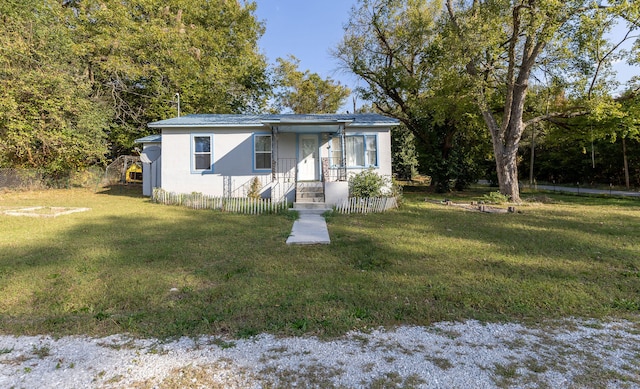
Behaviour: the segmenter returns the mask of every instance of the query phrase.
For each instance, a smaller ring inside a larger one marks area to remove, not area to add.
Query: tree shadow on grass
[[[391,266],[386,269],[386,273],[396,273],[402,281],[388,290],[422,290],[412,297],[404,296],[408,301],[422,295],[424,304],[435,304],[446,307],[453,317],[470,318],[481,318],[505,316],[519,318],[558,317],[558,315],[578,315],[599,316],[628,311],[616,309],[621,307],[620,301],[633,301],[630,313],[637,313],[640,300],[636,297],[640,266],[640,248],[633,238],[639,232],[640,222],[637,214],[617,214],[613,212],[605,217],[572,218],[560,220],[543,215],[489,215],[450,209],[435,209],[431,208],[418,212],[413,209],[401,211],[402,215],[359,216],[341,219],[342,225],[330,226],[333,236],[346,240],[369,239],[376,251],[393,259]],[[440,308],[435,308],[433,317],[447,317]]]
[[[37,227],[26,221],[22,224],[24,235],[33,234],[33,238],[3,247],[0,265],[0,288],[4,295],[2,306],[5,331],[29,333],[47,332],[78,333],[107,333],[122,332],[172,334],[162,320],[181,320],[196,313],[185,308],[190,300],[224,293],[223,285],[234,281],[234,275],[251,276],[254,253],[260,248],[269,250],[290,226],[291,222],[282,217],[250,217],[205,211],[196,211],[144,203],[129,204],[124,198],[109,212],[95,212],[66,221],[70,227],[61,229],[51,220]],[[148,327],[145,322],[159,324]]]
[[[204,334],[250,336],[257,333],[339,335],[350,330],[401,324],[428,325],[435,321],[474,319],[489,320],[540,319],[564,316],[596,316],[630,313],[638,299],[638,243],[610,245],[612,237],[638,232],[637,214],[613,214],[601,226],[593,215],[583,221],[578,217],[549,217],[545,214],[487,215],[414,205],[387,214],[336,216],[328,223],[332,244],[313,246],[288,246],[284,243],[293,222],[282,215],[248,216],[164,206],[133,200],[127,196],[96,196],[101,205],[93,212],[69,216],[61,226],[54,221],[16,223],[26,239],[1,246],[0,258],[1,326],[5,332],[19,334],[45,333],[103,335],[126,332],[134,335],[167,337]]]
[[[142,185],[138,184],[115,184],[117,185],[112,185],[98,189],[97,194],[102,195],[117,196],[128,197],[139,198],[143,197],[142,190]]]

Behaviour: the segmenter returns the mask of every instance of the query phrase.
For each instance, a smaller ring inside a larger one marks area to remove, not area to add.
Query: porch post
[[[271,143],[272,151],[272,181],[275,181],[277,178],[277,159],[278,153],[277,144],[278,130],[276,126],[271,126],[272,134],[272,145]]]
[[[346,152],[345,148],[346,144],[345,139],[345,126],[343,123],[339,128],[340,139],[341,147],[341,159],[339,168],[340,176],[340,180],[342,180],[346,179]]]

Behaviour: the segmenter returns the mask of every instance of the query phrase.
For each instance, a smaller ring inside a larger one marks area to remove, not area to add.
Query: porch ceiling
[[[307,120],[263,120],[262,123],[270,128],[274,128],[281,133],[336,133],[354,121],[352,120]]]
[[[276,125],[269,125],[269,127],[273,128],[275,127],[277,132],[282,133],[338,133],[341,128],[343,128],[343,125],[336,125],[338,124],[329,125],[325,124],[321,125],[288,125],[278,124]]]

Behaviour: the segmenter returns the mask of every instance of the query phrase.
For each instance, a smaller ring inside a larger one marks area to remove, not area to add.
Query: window
[[[345,149],[346,167],[364,167],[377,166],[377,137],[374,135],[351,135],[345,137]],[[340,137],[333,137],[331,147],[331,164],[339,167],[342,156]]]
[[[271,169],[272,159],[272,146],[271,135],[254,135],[254,170],[267,170]]]
[[[364,166],[364,136],[345,136],[346,162],[346,166]]]
[[[212,160],[212,135],[192,135],[193,143],[192,145],[193,149],[193,157],[192,166],[194,171],[213,171]]]
[[[365,160],[366,166],[377,166],[377,136],[365,136]]]
[[[331,146],[330,159],[330,165],[333,166],[341,166],[342,164],[342,152],[341,141],[339,136],[337,136],[332,138]]]

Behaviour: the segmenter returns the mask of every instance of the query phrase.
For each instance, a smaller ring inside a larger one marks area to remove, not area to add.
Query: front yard
[[[639,200],[547,195],[545,202],[518,207],[518,213],[492,214],[473,212],[424,201],[425,193],[408,193],[400,210],[381,214],[328,216],[330,246],[287,246],[285,242],[294,220],[288,215],[247,216],[159,205],[120,187],[98,193],[81,190],[0,193],[0,327],[5,334],[82,334],[97,336],[119,333],[158,337],[204,334],[244,337],[264,332],[282,335],[312,334],[332,337],[350,330],[402,324],[425,325],[445,320],[518,321],[526,322],[571,317],[636,319],[640,309],[640,204]],[[6,215],[3,210],[32,207],[91,208],[87,211],[45,218]],[[464,201],[482,199],[483,191],[465,193]]]

